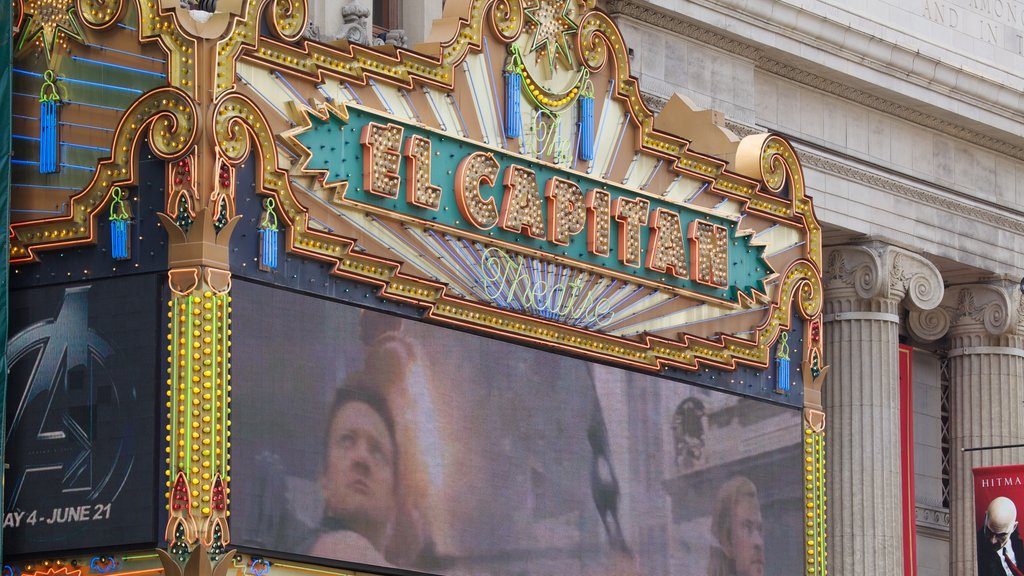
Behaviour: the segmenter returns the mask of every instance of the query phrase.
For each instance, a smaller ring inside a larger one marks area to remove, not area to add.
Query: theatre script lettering
[[[491,301],[505,308],[521,307],[533,315],[555,319],[567,324],[598,328],[608,325],[613,319],[611,299],[598,297],[596,289],[584,289],[587,283],[584,275],[578,275],[571,280],[567,274],[555,281],[539,279],[533,274],[529,262],[522,255],[512,255],[499,248],[489,248],[485,251],[481,267],[485,294]]]

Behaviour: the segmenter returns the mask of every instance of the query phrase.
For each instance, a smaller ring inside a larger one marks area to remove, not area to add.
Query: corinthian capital
[[[949,286],[940,306],[932,311],[912,313],[909,320],[911,329],[917,337],[926,340],[934,340],[948,333],[953,336],[970,336],[995,337],[1024,335],[1024,300],[1017,284],[1009,281],[998,281],[990,283]]]
[[[912,310],[928,310],[938,305],[943,297],[943,285],[940,273],[932,263],[915,253],[879,242],[874,242],[866,244],[830,247],[825,250],[825,268],[823,276],[827,299],[858,298],[862,300],[886,302],[895,308],[902,303]]]

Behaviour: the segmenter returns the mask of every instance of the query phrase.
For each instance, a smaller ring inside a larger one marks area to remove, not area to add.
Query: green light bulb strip
[[[825,461],[825,435],[823,431],[816,431],[810,427],[805,427],[804,454],[805,505],[806,547],[805,567],[807,576],[825,576],[827,572],[826,529]]]
[[[189,295],[177,295],[169,301],[168,396],[169,423],[167,427],[167,490],[169,499],[172,480],[182,470],[188,479],[192,512],[210,515],[213,482],[219,476],[227,484],[229,477],[228,453],[230,432],[229,384],[230,295],[213,293],[201,286]]]

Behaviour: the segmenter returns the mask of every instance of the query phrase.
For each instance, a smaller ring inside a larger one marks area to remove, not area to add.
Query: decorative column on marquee
[[[1023,443],[1024,439],[1024,303],[1017,282],[997,281],[992,283],[951,286],[947,290],[941,306],[936,310],[910,315],[910,327],[916,337],[926,340],[935,340],[946,334],[948,341],[951,405],[951,575],[973,575],[977,570],[972,468],[1024,463],[1024,448],[961,452],[962,448],[988,447]],[[1018,521],[1024,511],[1018,510]]]
[[[230,295],[231,276],[228,270],[228,243],[239,216],[227,219],[223,212],[216,217],[204,208],[182,226],[165,214],[158,214],[168,232],[171,267],[168,279],[173,298],[168,302],[168,350],[167,405],[170,416],[167,432],[167,479],[169,516],[165,534],[170,550],[165,566],[174,573],[174,561],[186,563],[196,541],[216,560],[225,553],[224,544],[230,541],[227,520],[230,432]]]
[[[825,343],[832,369],[825,395],[827,448],[830,560],[831,572],[846,576],[902,573],[904,568],[900,444],[900,410],[898,357],[900,310],[903,304],[914,310],[927,310],[939,305],[943,294],[941,275],[932,263],[913,253],[875,241],[867,244],[826,248],[823,278],[825,289]]]

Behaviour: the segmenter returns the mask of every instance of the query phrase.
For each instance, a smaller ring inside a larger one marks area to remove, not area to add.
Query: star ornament
[[[23,14],[26,19],[17,49],[21,50],[37,39],[41,39],[47,61],[51,62],[54,46],[62,36],[74,39],[81,43],[87,44],[79,24],[74,0],[24,0]]]
[[[567,63],[571,65],[572,59],[568,43],[567,36],[577,31],[578,25],[569,18],[568,13],[570,0],[538,0],[535,6],[525,8],[525,12],[532,22],[534,36],[530,53],[541,51],[546,54],[550,70],[554,68],[556,55],[561,54]]]

